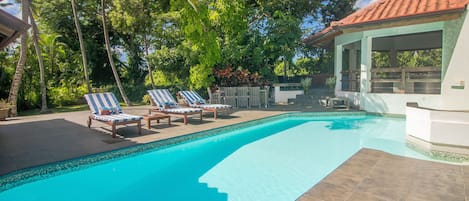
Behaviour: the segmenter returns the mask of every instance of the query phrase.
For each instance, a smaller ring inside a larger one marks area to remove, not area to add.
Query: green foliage
[[[373,68],[379,68],[388,67],[392,67],[391,65],[389,53],[387,52],[383,52],[373,51],[372,54],[372,64]]]
[[[336,82],[336,77],[334,76],[332,77],[330,77],[326,79],[325,84],[325,85],[328,89],[333,90],[335,88]]]
[[[275,73],[283,74],[283,59],[288,62],[288,75],[310,75],[314,73],[333,73],[333,54],[325,50],[303,46],[301,39],[308,30],[302,30],[300,26],[306,18],[314,20],[313,24],[326,24],[343,16],[351,10],[352,1],[342,1],[336,0],[322,1],[300,0],[295,1],[275,0],[244,1],[240,0],[164,0],[160,1],[142,0],[108,0],[108,17],[112,27],[109,31],[114,60],[130,100],[140,102],[150,84],[147,65],[153,68],[153,76],[159,88],[169,88],[175,91],[183,88],[204,89],[221,80],[213,73],[231,66],[237,84],[245,84],[264,83],[263,79],[275,82]],[[46,69],[45,75],[48,92],[48,103],[54,106],[64,106],[83,102],[84,76],[82,70],[79,44],[73,20],[70,2],[63,0],[36,0],[31,3],[41,35],[40,41]],[[99,1],[89,0],[77,1],[77,12],[83,34],[90,73],[89,77],[95,88],[104,91],[113,91],[118,95],[113,76],[107,60],[102,27]],[[19,94],[18,104],[21,110],[37,108],[40,104],[39,69],[33,46],[29,46],[25,72]],[[0,53],[0,98],[6,98],[18,57],[18,46],[13,47]],[[407,64],[408,56],[402,56],[402,62]],[[296,61],[292,58],[300,56]]]
[[[305,94],[309,94],[308,93],[311,87],[312,82],[312,78],[309,77],[301,79],[301,84],[304,90]]]
[[[55,87],[49,90],[49,96],[51,100],[49,101],[54,105],[60,107],[64,106],[65,105],[71,105],[79,103],[79,99],[80,101],[86,92],[87,94],[87,89],[86,85],[80,85],[82,86],[74,87],[70,87],[70,88],[65,86],[61,87]]]
[[[409,68],[418,67],[441,67],[442,65],[442,49],[440,48],[438,49],[414,50],[415,51],[399,51],[397,55],[398,65],[401,67],[411,67]]]

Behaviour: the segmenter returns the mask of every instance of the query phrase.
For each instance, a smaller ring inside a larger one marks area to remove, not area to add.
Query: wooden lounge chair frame
[[[141,135],[141,122],[142,116],[138,119],[134,120],[118,121],[110,121],[98,119],[97,120],[96,115],[97,111],[93,111],[100,108],[97,104],[96,107],[98,107],[93,109],[91,104],[87,99],[88,105],[93,114],[89,115],[88,117],[87,124],[88,128],[91,128],[92,123],[92,119],[106,124],[111,126],[112,137],[115,138],[117,134],[117,131],[116,126],[119,125],[124,125],[128,124],[135,123],[137,124],[138,134]],[[106,95],[112,97],[113,101],[117,102],[113,93],[107,93],[86,94],[85,97],[88,95],[96,95],[101,94],[102,96]],[[124,114],[121,109],[119,105],[114,105],[115,107],[119,109],[119,114]],[[132,116],[139,117],[139,116],[132,115]]]
[[[188,116],[190,115],[194,115],[199,114],[200,116],[200,122],[202,122],[203,116],[203,110],[201,109],[198,111],[182,113],[166,111],[159,108],[162,107],[158,105],[155,101],[151,95],[150,96],[150,101],[153,106],[155,106],[157,107],[149,110],[149,114],[150,116],[151,112],[157,112],[173,116],[181,116],[183,117],[184,125],[187,125],[188,121]],[[171,94],[171,97],[173,100],[175,104],[177,104],[175,101],[173,96]],[[181,107],[177,105],[177,108],[183,108],[185,107]],[[151,90],[147,91],[150,93]],[[163,90],[167,90],[165,89],[160,89]],[[192,109],[194,109],[193,107]]]

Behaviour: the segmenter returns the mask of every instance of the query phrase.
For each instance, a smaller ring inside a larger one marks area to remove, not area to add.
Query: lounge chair
[[[200,121],[202,121],[202,112],[203,110],[199,108],[190,108],[180,107],[167,89],[155,89],[153,90],[149,90],[147,91],[151,98],[152,104],[153,104],[157,107],[156,108],[149,110],[151,111],[158,112],[171,115],[179,115],[183,116],[184,120],[184,124],[187,125],[188,119],[187,121],[187,116],[189,115],[200,114]]]
[[[231,109],[232,107],[231,105],[217,104],[207,104],[205,100],[196,92],[192,91],[180,91],[179,94],[186,102],[190,107],[203,109],[205,111],[212,112],[215,120],[217,117],[217,112],[218,110],[222,110]]]
[[[84,96],[92,113],[89,117],[87,124],[90,129],[92,120],[96,120],[107,124],[112,126],[112,137],[115,138],[116,136],[116,125],[123,125],[133,123],[137,123],[138,130],[138,134],[141,135],[141,119],[144,117],[133,115],[123,113],[122,109],[119,104],[114,94],[109,92],[107,93],[99,93],[87,94]]]

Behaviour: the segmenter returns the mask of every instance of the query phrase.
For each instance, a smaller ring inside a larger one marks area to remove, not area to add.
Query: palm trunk
[[[105,3],[105,0],[101,0],[102,8],[102,13],[103,29],[105,41],[106,48],[108,56],[109,62],[111,66],[118,88],[124,101],[127,106],[131,106],[131,102],[128,99],[121,84],[119,76],[114,64],[110,45],[110,41],[106,23]]]
[[[45,69],[43,61],[43,59],[38,41],[39,41],[38,37],[39,33],[35,20],[32,14],[32,11],[29,7],[28,12],[29,10],[29,15],[32,27],[32,40],[34,44],[38,60],[40,72],[40,76],[41,96],[41,113],[46,113],[50,110],[48,110],[47,101],[47,91],[45,81]]]
[[[20,86],[23,74],[26,60],[27,52],[27,32],[26,32],[22,34],[20,42],[21,43],[20,50],[19,60],[17,64],[16,70],[14,75],[9,93],[8,101],[12,106],[11,111],[11,115],[13,116],[17,116],[17,99],[19,90],[19,86]],[[22,20],[27,23],[28,23],[28,18],[27,11],[29,7],[29,0],[22,0]]]
[[[152,69],[149,62],[148,61],[149,49],[148,51],[149,47],[148,42],[146,38],[146,35],[145,38],[145,55],[147,62],[146,61],[149,73],[149,75],[151,83],[152,89],[155,89],[155,85],[154,80],[152,73]]]
[[[74,20],[76,29],[78,36],[80,47],[81,52],[82,56],[83,67],[85,79],[88,91],[88,93],[92,93],[92,89],[90,83],[88,73],[87,60],[86,56],[86,52],[84,44],[81,30],[79,22],[77,15],[76,8],[76,4],[75,0],[71,0],[73,14],[74,16]]]

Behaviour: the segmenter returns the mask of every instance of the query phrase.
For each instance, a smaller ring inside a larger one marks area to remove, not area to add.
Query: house
[[[0,10],[0,49],[2,49],[12,42],[23,33],[27,31],[29,29],[30,25],[25,23],[21,20],[13,16],[2,10]]]
[[[349,98],[350,102],[369,112],[395,114],[405,114],[407,102],[416,102],[419,106],[442,110],[469,110],[469,23],[468,8],[469,0],[378,0],[338,21],[334,22],[329,27],[303,40],[307,45],[333,48],[335,52],[335,69],[336,83],[335,92],[336,96]]]

